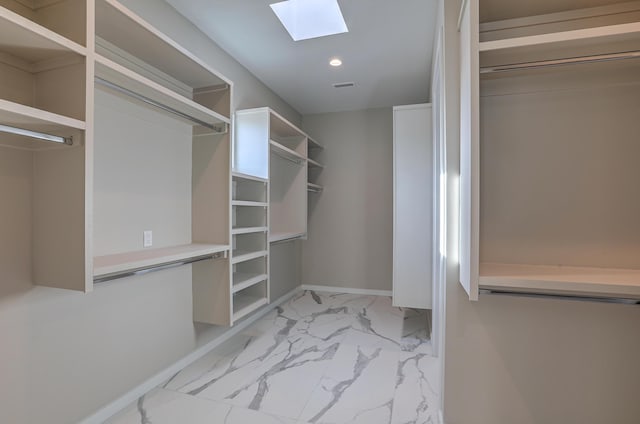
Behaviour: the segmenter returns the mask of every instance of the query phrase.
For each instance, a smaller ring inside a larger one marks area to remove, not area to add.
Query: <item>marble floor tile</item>
[[[396,386],[396,380],[399,352],[393,351],[386,351],[378,347],[365,347],[343,344],[338,351],[335,358],[325,372],[319,384],[307,404],[300,418],[312,423],[335,424],[349,423],[388,424],[391,418],[393,399]]]
[[[438,359],[423,353],[404,353],[400,353],[397,371],[397,383],[394,398],[391,424],[403,424],[407,423],[418,424],[437,424],[439,403],[438,388],[439,383],[438,364]]]
[[[283,424],[435,424],[437,415],[438,372],[436,359],[432,358],[424,311],[393,307],[389,297],[369,296],[307,291],[297,295],[174,376],[168,381],[114,418],[113,424],[160,424],[164,423]]]

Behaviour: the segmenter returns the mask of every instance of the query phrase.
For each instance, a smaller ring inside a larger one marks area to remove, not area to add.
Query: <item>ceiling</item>
[[[338,0],[349,32],[332,36],[294,42],[268,5],[280,0],[167,0],[173,7],[190,20],[221,47],[248,69],[301,114],[308,114],[361,109],[425,102],[429,95],[432,49],[436,16],[436,0]],[[331,57],[340,57],[344,63],[340,68],[331,68],[328,63]],[[355,87],[333,88],[332,83],[355,82]]]

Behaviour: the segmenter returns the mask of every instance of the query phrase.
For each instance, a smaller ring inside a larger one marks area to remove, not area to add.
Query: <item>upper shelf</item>
[[[640,49],[640,22],[629,23],[548,33],[480,42],[479,46],[481,67],[492,67],[509,64],[558,59],[571,57],[615,53],[631,51]]]
[[[177,262],[204,257],[227,251],[231,248],[227,245],[203,244],[196,243],[187,245],[175,246],[165,248],[147,249],[111,255],[99,256],[94,258],[94,280],[104,278],[113,275],[126,273],[158,266],[166,265]]]
[[[0,7],[0,51],[21,59],[28,64],[33,64],[55,58],[65,54],[86,56],[86,48],[30,20],[3,7]]]
[[[310,158],[307,158],[309,168],[318,168],[323,169],[324,167],[325,166],[316,161]]]
[[[547,266],[511,264],[489,263],[480,263],[480,288],[547,294],[570,295],[574,296],[618,298],[640,299],[640,270],[593,268],[585,267]]]
[[[182,95],[205,105],[226,118],[230,118],[229,93],[231,82],[186,49],[116,0],[96,0],[96,23],[97,49],[100,54],[138,73],[142,73],[148,78]]]
[[[270,142],[271,150],[279,156],[283,157],[285,159],[298,163],[302,163],[306,160],[305,156],[273,140],[268,141]]]
[[[309,149],[313,148],[324,149],[324,147],[322,144],[315,140],[310,137],[308,137],[308,145]]]

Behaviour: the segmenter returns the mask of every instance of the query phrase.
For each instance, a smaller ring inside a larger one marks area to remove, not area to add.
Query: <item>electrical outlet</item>
[[[152,231],[150,230],[146,230],[148,231],[143,231],[143,248],[152,247],[153,241]]]

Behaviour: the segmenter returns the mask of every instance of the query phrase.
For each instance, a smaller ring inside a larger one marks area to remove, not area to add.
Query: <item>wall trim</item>
[[[302,290],[301,287],[297,287],[252,315],[240,323],[232,327],[227,331],[204,345],[198,348],[173,364],[155,375],[112,402],[108,404],[80,422],[80,424],[98,424],[103,423],[147,393],[163,383],[169,379],[178,372],[204,356],[217,347],[242,331],[274,309],[278,306],[292,298]]]
[[[327,292],[350,294],[372,295],[375,296],[392,296],[392,290],[382,290],[364,289],[352,288],[340,287],[317,285],[313,285],[303,284],[301,287],[302,290],[309,290]]]

